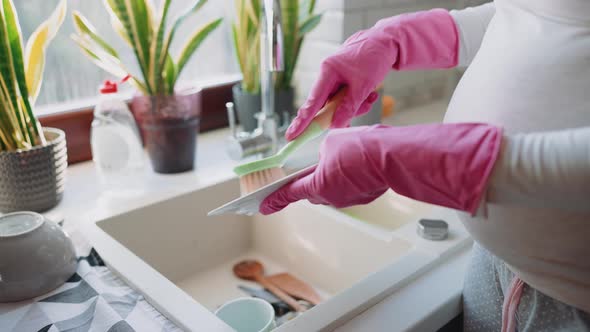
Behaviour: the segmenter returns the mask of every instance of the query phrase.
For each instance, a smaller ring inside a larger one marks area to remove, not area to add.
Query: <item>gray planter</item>
[[[257,119],[255,118],[255,114],[261,111],[261,99],[259,94],[251,94],[243,91],[241,87],[241,83],[238,83],[233,86],[232,90],[234,103],[236,110],[239,123],[240,122],[243,131],[250,132],[257,128]]]
[[[238,119],[244,131],[250,132],[257,128],[258,124],[255,114],[261,112],[261,100],[259,94],[243,93],[240,82],[232,87],[234,105],[237,112]],[[294,105],[294,92],[293,88],[288,88],[290,89],[278,90],[275,94],[275,111],[284,124],[285,119],[283,118],[284,112],[288,113],[290,117],[295,114]]]
[[[62,130],[51,128],[44,128],[44,133],[48,143],[46,146],[35,147],[31,149],[12,152],[0,152],[0,212],[5,213],[24,210],[29,211],[42,212],[50,209],[57,205],[63,196],[66,169],[67,165],[67,152],[65,134]]]
[[[286,119],[284,117],[285,111],[291,119],[295,113],[294,102],[294,88],[289,88],[287,89],[282,89],[277,91],[275,95],[275,110],[278,114],[281,119],[283,124]]]

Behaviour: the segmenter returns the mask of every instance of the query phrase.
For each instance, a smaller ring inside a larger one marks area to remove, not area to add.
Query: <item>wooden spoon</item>
[[[245,260],[234,265],[233,270],[234,274],[239,278],[252,281],[255,281],[286,303],[297,312],[302,312],[306,309],[293,298],[284,292],[265,278],[263,265],[259,262],[254,260]]]
[[[309,302],[314,305],[318,305],[322,300],[318,293],[309,285],[303,281],[299,279],[288,273],[281,273],[270,276],[268,276],[267,279],[288,294],[292,296]]]

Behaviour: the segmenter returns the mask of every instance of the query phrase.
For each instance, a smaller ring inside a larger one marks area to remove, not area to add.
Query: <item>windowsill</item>
[[[94,97],[82,98],[66,102],[44,105],[36,108],[35,113],[38,117],[76,112],[77,112],[94,108],[98,102],[99,98],[98,95]],[[181,81],[179,84],[178,90],[191,87],[211,88],[242,80],[242,76],[238,74],[229,74],[227,75],[220,75],[201,80]],[[120,92],[120,96],[126,101],[130,101],[135,92],[133,91]]]
[[[93,120],[93,111],[98,101],[97,97],[76,100],[69,102],[39,107],[36,112],[40,121],[43,126],[62,129],[66,134],[66,138],[68,153],[68,160],[70,164],[92,159],[90,137],[91,124]],[[177,86],[178,92],[187,88],[201,87],[202,91],[201,98],[201,111],[200,132],[207,131],[227,126],[227,114],[225,108],[225,104],[232,99],[232,86],[242,78],[238,75],[221,75],[203,80],[196,80],[180,82]],[[122,91],[120,96],[128,101],[132,98],[134,91]]]

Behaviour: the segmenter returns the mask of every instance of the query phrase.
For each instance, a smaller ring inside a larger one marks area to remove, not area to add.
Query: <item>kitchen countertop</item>
[[[197,190],[228,180],[234,176],[231,170],[238,162],[230,160],[226,153],[224,141],[228,134],[228,129],[224,129],[198,135],[198,144],[196,170],[174,175],[164,175],[152,173],[149,164],[144,173],[137,175],[141,180],[141,187],[135,191],[122,195],[112,195],[101,189],[93,162],[79,163],[68,168],[66,191],[63,200],[58,207],[47,213],[49,218],[64,220],[64,229],[71,234],[78,249],[89,246],[80,232],[79,226],[90,213],[95,220],[106,218],[185,193]],[[392,331],[409,330],[422,331],[435,330],[457,315],[461,312],[461,295],[463,276],[468,259],[468,248],[447,258],[444,263],[430,270],[401,289],[385,298],[381,302],[339,327],[336,331]],[[403,125],[414,123],[441,121],[447,103],[441,101],[401,112],[387,119],[386,124]]]

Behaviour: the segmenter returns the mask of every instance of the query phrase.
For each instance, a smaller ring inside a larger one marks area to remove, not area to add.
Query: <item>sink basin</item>
[[[250,217],[233,215],[206,217],[207,212],[239,194],[238,180],[233,179],[104,219],[94,216],[85,227],[86,235],[108,265],[168,318],[186,330],[215,331],[232,331],[229,327],[214,316],[214,310],[227,301],[248,295],[239,290],[238,285],[259,286],[232,276],[232,265],[244,259],[257,259],[264,265],[266,274],[287,271],[315,288],[323,298],[323,302],[278,328],[283,331],[311,331],[332,329],[385,297],[437,263],[441,257],[470,244],[468,236],[450,211],[414,201],[390,192],[368,205],[339,210],[324,206],[314,206],[306,202],[300,202],[275,215]],[[443,218],[450,224],[450,236],[446,241],[434,242],[419,238],[416,232],[417,219],[433,216]]]

